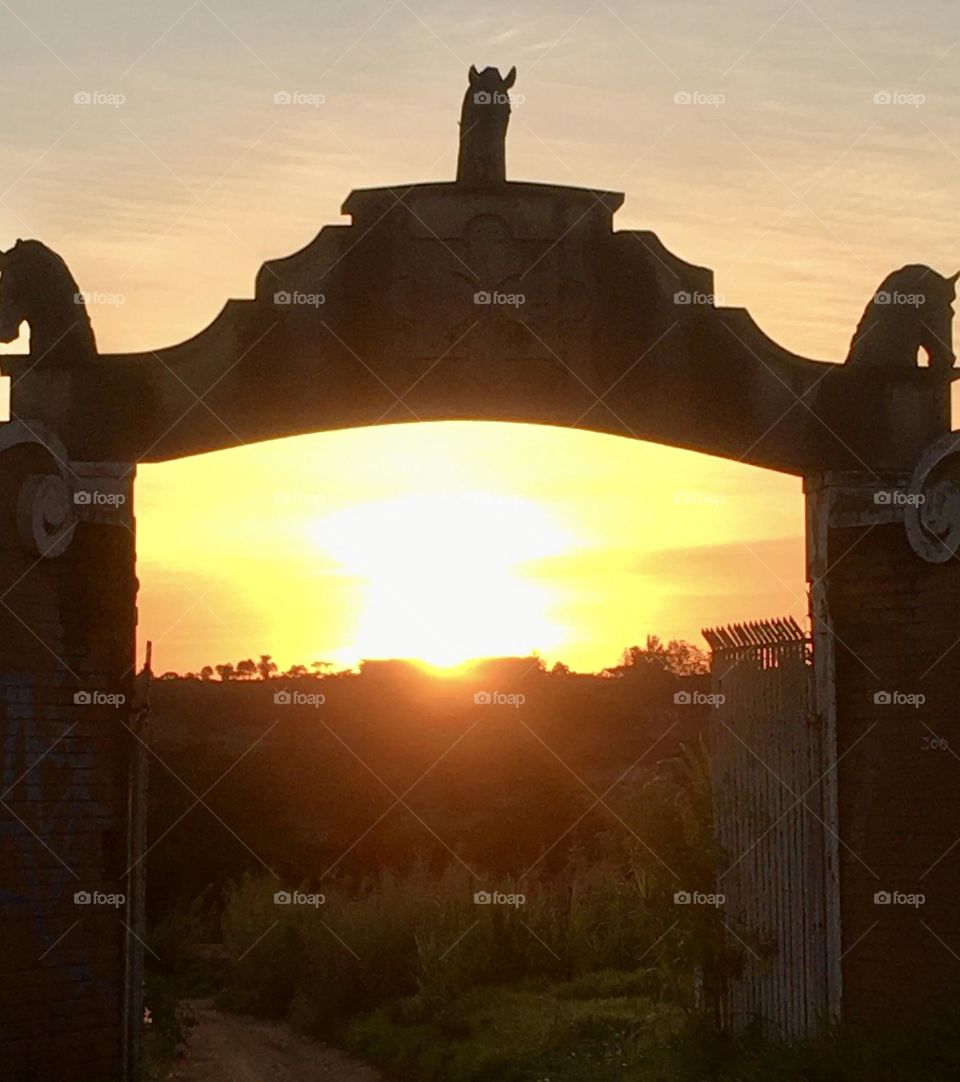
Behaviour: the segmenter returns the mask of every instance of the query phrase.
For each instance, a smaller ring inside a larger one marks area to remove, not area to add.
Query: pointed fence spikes
[[[713,653],[743,652],[760,647],[773,647],[789,644],[809,644],[810,637],[793,617],[788,617],[759,621],[752,621],[702,629],[702,634]]]

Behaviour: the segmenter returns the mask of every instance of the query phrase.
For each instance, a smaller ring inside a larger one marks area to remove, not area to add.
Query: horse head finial
[[[846,362],[892,373],[913,371],[918,367],[918,351],[922,348],[927,355],[930,369],[941,374],[952,372],[956,357],[952,347],[952,315],[960,271],[947,278],[925,265],[907,265],[887,275],[867,305],[852,339]]]
[[[468,71],[468,88],[464,97],[461,113],[457,181],[466,184],[484,186],[501,183],[506,180],[505,157],[505,139],[511,109],[509,92],[516,80],[516,68],[512,67],[504,78],[498,68],[489,67],[480,71],[472,64]]]
[[[45,368],[74,364],[96,356],[96,345],[88,314],[77,284],[62,258],[41,242],[19,238],[9,250],[0,254],[0,342],[11,342],[19,336],[21,325],[26,322],[30,328],[31,356],[43,358]]]

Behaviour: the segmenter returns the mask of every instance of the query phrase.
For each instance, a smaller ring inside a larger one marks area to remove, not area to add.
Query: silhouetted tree
[[[314,674],[319,676],[324,672],[332,668],[333,663],[331,662],[317,660],[311,663],[311,667],[314,671]]]
[[[635,645],[626,649],[623,654],[620,668],[632,668],[647,664],[659,665],[668,672],[684,676],[709,673],[709,657],[704,651],[684,640],[671,640],[665,645],[657,635],[648,635],[644,649]]]
[[[309,671],[306,666],[300,664],[296,664],[287,669],[282,675],[287,678],[291,678],[295,679],[305,677],[309,675]]]
[[[278,666],[272,659],[271,655],[261,655],[256,667],[261,679],[265,681],[278,672]]]
[[[250,680],[257,674],[257,666],[253,659],[244,659],[239,661],[236,666],[236,674],[238,679]]]
[[[200,679],[206,682],[211,681],[214,674],[214,669],[209,665],[205,665],[200,672]]]
[[[236,674],[235,673],[234,666],[230,663],[228,663],[215,665],[215,670],[220,678],[221,681],[226,682],[234,679]]]

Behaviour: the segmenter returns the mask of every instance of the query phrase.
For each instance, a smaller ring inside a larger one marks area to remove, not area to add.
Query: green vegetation
[[[873,1033],[837,1027],[816,1042],[795,1047],[762,1040],[755,1033],[734,1038],[717,1028],[709,975],[718,983],[737,969],[738,959],[724,948],[715,909],[671,905],[656,877],[609,854],[599,862],[573,861],[564,877],[526,884],[527,900],[517,908],[472,903],[470,875],[455,865],[438,879],[421,868],[405,876],[384,875],[352,892],[338,885],[320,907],[273,905],[270,881],[249,878],[232,889],[222,920],[230,957],[221,1004],[235,1010],[286,1016],[298,1029],[339,1044],[382,1069],[389,1078],[436,1082],[904,1082],[940,1082],[960,1076],[960,1013],[910,1021]],[[662,775],[648,788],[647,799],[660,801],[659,812],[692,812],[696,802],[682,798]],[[695,778],[698,756],[687,756],[676,773]],[[681,844],[674,852],[680,866],[695,855]],[[503,884],[504,894],[520,885]]]
[[[577,982],[575,996],[568,985],[478,990],[463,996],[456,1005],[462,1020],[457,1033],[435,1024],[409,1021],[403,1003],[380,1010],[350,1026],[344,1039],[350,1049],[381,1065],[390,1077],[428,1082],[716,1082],[941,1082],[960,1077],[960,1016],[956,1011],[871,1032],[839,1027],[828,1031],[820,1041],[792,1046],[759,1040],[749,1035],[735,1040],[718,1033],[697,1016],[688,1016],[671,1004],[622,993],[598,973],[599,986],[592,996],[586,982]]]
[[[355,1022],[345,1033],[346,1044],[352,1051],[382,1066],[393,1078],[416,1078],[422,1082],[468,1082],[497,1079],[506,1082],[536,1080],[598,1082],[624,1078],[627,1065],[643,1071],[632,1077],[663,1080],[671,1046],[683,1034],[687,1021],[679,1008],[633,992],[631,978],[627,975],[619,992],[620,975],[592,974],[598,988],[590,990],[590,981],[533,984],[474,990],[461,996],[454,1004],[458,1023],[453,1027],[417,1016],[418,1005],[404,1000]]]
[[[714,1015],[721,981],[738,967],[739,958],[726,945],[718,908],[673,904],[677,889],[710,892],[715,858],[705,751],[688,749],[651,774],[624,815],[643,832],[615,823],[596,837],[592,854],[574,847],[562,869],[548,873],[536,868],[518,882],[481,874],[454,860],[440,873],[420,864],[403,873],[385,872],[358,882],[333,879],[319,902],[317,884],[300,883],[301,904],[276,904],[276,880],[250,875],[230,887],[221,919],[224,946],[231,959],[220,1003],[234,1010],[286,1016],[305,1032],[341,1042],[401,1079],[598,1079],[626,1077],[624,1063],[650,1073],[635,1077],[665,1078],[675,1042]],[[501,895],[491,903],[475,898],[478,891]]]
[[[441,755],[452,743],[450,719],[462,710],[463,689],[450,684],[427,722],[418,678],[380,685],[349,674],[317,680],[342,713],[294,715],[272,757],[259,747],[230,774],[221,811],[281,877],[205,860],[224,874],[191,904],[166,906],[149,939],[162,959],[148,985],[156,1026],[149,1039],[158,1064],[179,1036],[171,1004],[177,995],[217,993],[222,1007],[289,1020],[300,1031],[346,1047],[396,1079],[423,1082],[939,1082],[960,1076],[960,1016],[908,1020],[875,1033],[838,1028],[806,1046],[782,1046],[750,1033],[734,1038],[718,1025],[723,984],[738,972],[743,948],[726,931],[721,908],[675,903],[677,891],[711,893],[722,856],[714,843],[709,760],[696,740],[658,763],[643,764],[619,785],[629,738],[627,680],[638,679],[648,702],[671,702],[679,678],[665,665],[637,656],[620,676],[601,680],[535,670],[525,714],[491,708],[461,761]],[[215,744],[204,761],[193,741],[169,747],[197,792],[223,771]],[[371,849],[367,830],[392,803],[379,778],[401,794],[427,770],[432,785],[376,827],[387,834]],[[235,720],[257,684],[226,683]],[[190,896],[192,883],[183,876],[164,883],[168,898]],[[609,740],[598,742],[595,718],[613,715]],[[556,758],[577,764],[603,805]],[[766,945],[736,925],[737,937],[762,955]],[[347,740],[320,744],[335,724]],[[294,902],[274,900],[278,890],[302,895]],[[234,760],[250,745],[246,738],[226,755]],[[371,700],[389,703],[389,712],[366,709]],[[219,685],[197,681],[203,696]],[[539,733],[557,753],[542,751]],[[186,843],[206,847],[205,834]]]

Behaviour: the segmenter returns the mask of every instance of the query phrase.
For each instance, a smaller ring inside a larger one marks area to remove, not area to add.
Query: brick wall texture
[[[828,598],[836,638],[841,919],[843,947],[843,1014],[852,1020],[898,1017],[960,997],[960,603],[960,560],[938,565],[927,563],[912,552],[901,524],[832,529],[829,536]]]
[[[127,778],[131,739],[125,725],[131,700],[136,587],[133,532],[125,526],[80,521],[67,551],[50,560],[29,552],[17,533],[16,509],[23,480],[30,475],[57,473],[57,464],[44,448],[29,444],[0,453],[0,764],[0,941],[4,972],[0,987],[0,1076],[7,1082],[109,1082],[123,1078],[124,909],[104,901],[90,905],[74,899],[78,892],[125,895]],[[92,698],[123,695],[126,704],[75,702],[78,691]]]

